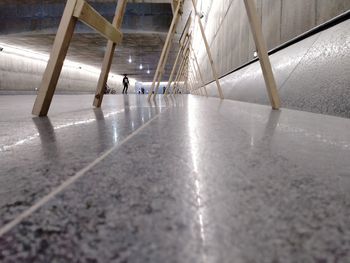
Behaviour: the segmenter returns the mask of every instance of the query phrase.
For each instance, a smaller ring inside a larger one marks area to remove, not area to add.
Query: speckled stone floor
[[[350,120],[329,116],[290,110],[273,111],[267,106],[218,99],[189,96],[170,97],[166,102],[162,97],[149,103],[143,95],[106,96],[102,110],[91,108],[92,95],[66,96],[56,95],[48,118],[34,118],[30,114],[34,96],[0,96],[0,262],[202,262],[350,262]]]

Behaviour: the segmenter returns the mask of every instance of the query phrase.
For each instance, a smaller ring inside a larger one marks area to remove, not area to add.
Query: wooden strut
[[[177,87],[177,91],[179,90],[179,86],[180,86],[179,82],[184,78],[186,66],[188,62],[189,58],[189,50],[188,50],[183,66],[183,67],[179,76],[179,77],[176,87]]]
[[[174,75],[176,71],[180,57],[181,56],[185,55],[184,54],[185,49],[186,49],[191,37],[192,32],[189,32],[191,24],[192,24],[191,16],[192,12],[189,13],[191,14],[189,14],[183,30],[179,40],[180,49],[179,50],[175,61],[172,69],[171,74],[169,78],[167,87],[165,93],[165,97],[166,97],[172,84]],[[186,84],[187,86],[187,81]]]
[[[195,12],[195,15],[197,18],[200,30],[203,40],[205,44],[206,50],[210,63],[212,71],[213,76],[217,85],[219,97],[222,99],[224,99],[224,97],[220,83],[218,77],[218,75],[215,64],[214,63],[210,49],[209,44],[206,37],[202,23],[199,15],[197,10],[195,0],[192,0],[192,4]]]
[[[167,95],[172,83],[177,66],[180,58],[181,55],[182,57],[185,47],[186,47],[188,42],[190,38],[190,36],[188,35],[186,35],[185,42],[185,44],[180,43],[180,48],[176,57],[171,73],[169,78],[167,87],[165,92],[165,96]]]
[[[167,96],[168,92],[170,87],[175,73],[176,67],[178,63],[179,59],[183,49],[183,46],[181,45],[175,60],[170,76],[164,95]]]
[[[176,89],[178,85],[179,79],[181,76],[185,65],[189,54],[189,50],[188,47],[185,51],[185,54],[183,55],[181,63],[174,82],[173,93],[174,95],[176,90]]]
[[[259,18],[254,0],[244,0],[245,5],[250,24],[258,54],[266,86],[271,105],[273,109],[280,109],[280,99],[278,94],[276,82],[274,76],[271,65],[265,41],[263,36],[261,23]]]
[[[179,83],[178,85],[177,92],[178,94],[180,90],[181,90],[183,94],[183,91],[185,83],[185,79],[188,78],[189,75],[188,74],[189,72],[188,61],[186,66],[185,66],[180,78],[180,82],[182,79],[182,83]]]
[[[107,45],[106,50],[102,64],[102,67],[95,94],[95,97],[93,102],[93,106],[97,107],[101,107],[103,99],[104,94],[104,90],[108,79],[108,77],[113,59],[115,50],[117,44],[112,41],[108,41]],[[118,3],[114,19],[113,20],[112,24],[116,29],[120,30],[121,28],[127,4],[127,0],[119,0]]]
[[[180,11],[182,8],[182,0],[177,3],[177,7],[172,20],[170,27],[161,55],[160,59],[158,63],[157,67],[152,84],[151,88],[148,95],[148,100],[150,100],[152,96],[152,94],[155,88],[156,82],[157,80],[159,83],[162,75],[162,72],[166,63],[168,50],[168,48],[170,52],[170,47],[173,37],[175,33],[176,27],[179,20]]]
[[[170,53],[171,47],[171,42],[170,42],[167,48],[165,56],[159,72],[159,74],[156,87],[155,88],[154,98],[156,97],[156,93],[157,95],[159,91],[160,82],[161,84],[162,77],[164,73],[166,62],[168,57]],[[175,34],[175,30],[174,28],[174,32]]]
[[[197,80],[202,78],[200,78],[194,63],[192,57],[190,59],[191,63],[191,67],[193,71],[193,73],[195,77],[197,85],[198,85],[198,90],[199,88],[201,95],[202,93],[202,86],[199,86],[198,83],[199,81]],[[201,81],[202,83],[203,85],[203,81]]]
[[[194,83],[194,87],[195,91],[199,94],[197,95],[203,95],[202,91],[200,86],[196,85],[198,83],[197,78],[194,72],[193,67],[192,70],[190,73],[191,73],[190,75]]]
[[[48,63],[46,67],[38,93],[33,107],[32,114],[39,116],[46,116],[49,110],[62,68],[74,31],[77,21],[80,20],[97,31],[115,45],[121,42],[122,38],[122,34],[117,26],[119,19],[121,22],[124,12],[118,12],[115,22],[112,25],[92,8],[85,0],[68,0],[66,4],[62,18],[55,39]],[[127,0],[120,0],[118,6],[118,10],[121,10],[120,6],[126,5]],[[107,68],[104,69],[107,73]]]
[[[200,68],[197,57],[193,48],[192,44],[191,43],[190,48],[191,49],[194,59],[195,63],[197,67],[199,74],[202,84],[203,88],[204,86],[204,90],[205,92],[207,98],[208,96],[207,89],[205,84],[204,81],[203,75]]]
[[[192,78],[194,85],[195,89],[199,88],[198,87],[197,74],[195,74],[192,64],[190,63],[191,59],[190,57],[189,60],[190,65],[189,63],[188,73],[188,77]]]

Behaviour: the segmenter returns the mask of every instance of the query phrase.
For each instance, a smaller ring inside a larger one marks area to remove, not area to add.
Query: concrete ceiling
[[[122,44],[117,48],[111,72],[118,74],[126,73],[141,81],[151,81],[161,53],[172,18],[171,0],[134,1],[128,3],[122,29],[124,36]],[[64,6],[66,1],[62,0],[0,0],[0,42],[21,47],[43,53],[50,52]],[[77,26],[67,58],[74,61],[94,66],[100,67],[107,41],[102,37],[80,22]],[[117,1],[105,0],[89,0],[95,9],[108,20],[112,21]],[[163,80],[167,79],[170,74],[172,64],[175,59],[179,44],[175,42],[170,53],[169,63],[166,67],[165,75]],[[141,62],[145,66],[143,70],[138,69]],[[130,55],[133,62],[128,62]],[[146,74],[149,67],[151,74]]]

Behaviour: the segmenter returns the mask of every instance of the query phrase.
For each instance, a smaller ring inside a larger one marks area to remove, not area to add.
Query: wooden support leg
[[[198,79],[199,79],[197,70],[194,65],[192,58],[190,58],[189,61],[191,61],[191,67],[197,84],[198,83],[199,83]]]
[[[190,35],[186,36],[185,44],[183,45],[181,45],[181,47],[178,53],[174,64],[173,67],[168,83],[167,89],[166,90],[165,95],[167,95],[172,83],[179,60],[180,62],[180,58],[181,56],[181,61],[178,70],[180,70],[182,64],[185,51],[186,50],[187,50],[190,39]]]
[[[184,57],[183,57],[180,65],[175,78],[174,83],[173,90],[173,94],[175,94],[175,87],[177,86],[178,80],[180,76],[184,65],[185,59]]]
[[[187,94],[189,89],[188,86],[188,77],[187,75],[185,82],[185,90]]]
[[[205,85],[203,76],[199,65],[197,57],[193,48],[191,44],[190,46],[194,59],[195,63],[197,67],[201,81],[206,95],[207,98],[208,96],[207,90]]]
[[[187,50],[189,49],[185,50],[185,54],[182,59],[180,67],[177,73],[177,75],[175,79],[174,85],[178,86],[177,85],[179,80],[182,74],[184,68],[186,64],[187,59],[189,54],[189,50]],[[175,89],[173,92],[174,94]]]
[[[178,20],[180,14],[180,10],[182,7],[182,1],[179,1],[175,12],[173,18],[165,43],[163,48],[159,62],[156,70],[152,84],[148,97],[148,99],[150,99],[154,90],[156,81],[159,77],[160,71],[165,59],[166,54],[170,41],[172,40],[173,34],[175,31]]]
[[[257,11],[254,0],[244,0],[245,5],[252,31],[256,47],[257,48],[261,66],[267,90],[271,105],[273,109],[280,109],[280,99],[278,94],[276,82],[273,73],[267,50],[266,44],[263,36],[261,24],[258,16]]]
[[[182,79],[183,81],[186,71],[188,72],[188,67],[186,67],[187,62],[188,64],[189,55],[187,55],[184,65],[184,66],[181,72],[180,77],[178,81],[181,82]],[[179,82],[177,86],[180,87],[180,83]],[[190,52],[186,53],[189,54],[189,53]]]
[[[33,115],[42,116],[46,116],[50,107],[51,103],[57,84],[69,46],[74,30],[77,20],[73,15],[77,1],[75,0],[69,0],[66,5],[58,30],[53,46],[50,56],[38,93],[32,112]]]
[[[171,73],[171,74],[169,78],[167,87],[165,93],[165,95],[167,95],[172,83],[173,79],[176,69],[177,66],[181,55],[182,55],[184,48],[184,47],[182,44],[181,46],[176,57]]]
[[[160,70],[158,77],[157,84],[155,88],[154,99],[156,96],[155,95],[159,92],[159,88],[162,77],[162,73]]]
[[[157,93],[158,95],[160,83],[162,79],[164,72],[167,60],[171,49],[172,43],[172,39],[175,33],[175,27],[174,30],[172,33],[171,41],[168,44],[168,45],[165,56],[163,61],[159,72],[159,76],[157,84],[155,90],[154,97],[155,97]]]
[[[189,76],[193,83],[194,83],[193,87],[194,85],[194,89],[198,96],[198,86],[195,84],[197,83],[196,79],[193,74],[190,74]]]
[[[218,74],[214,63],[210,49],[209,44],[206,37],[202,23],[197,11],[196,4],[194,0],[192,0],[192,2],[198,22],[200,30],[203,40],[205,44],[206,50],[210,63],[214,79],[215,79],[217,85],[219,97],[222,99],[224,99],[224,98],[221,86],[218,78]]]
[[[96,90],[93,106],[97,107],[101,107],[103,99],[104,92],[105,86],[107,82],[113,58],[116,45],[114,42],[109,40],[107,46],[105,54],[102,65],[102,67]],[[122,25],[124,15],[127,3],[127,0],[119,0],[118,3],[115,16],[113,21],[112,24],[116,29],[120,30]]]
[[[179,50],[173,66],[170,77],[168,81],[168,84],[165,92],[165,96],[167,95],[171,85],[176,69],[176,68],[178,64],[179,59],[182,51],[182,46]]]

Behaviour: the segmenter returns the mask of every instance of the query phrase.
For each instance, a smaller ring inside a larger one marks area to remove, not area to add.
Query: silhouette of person
[[[127,74],[125,74],[123,80],[123,87],[124,85],[123,92],[121,93],[126,94],[127,94],[128,90],[129,82],[129,78],[128,80]]]

